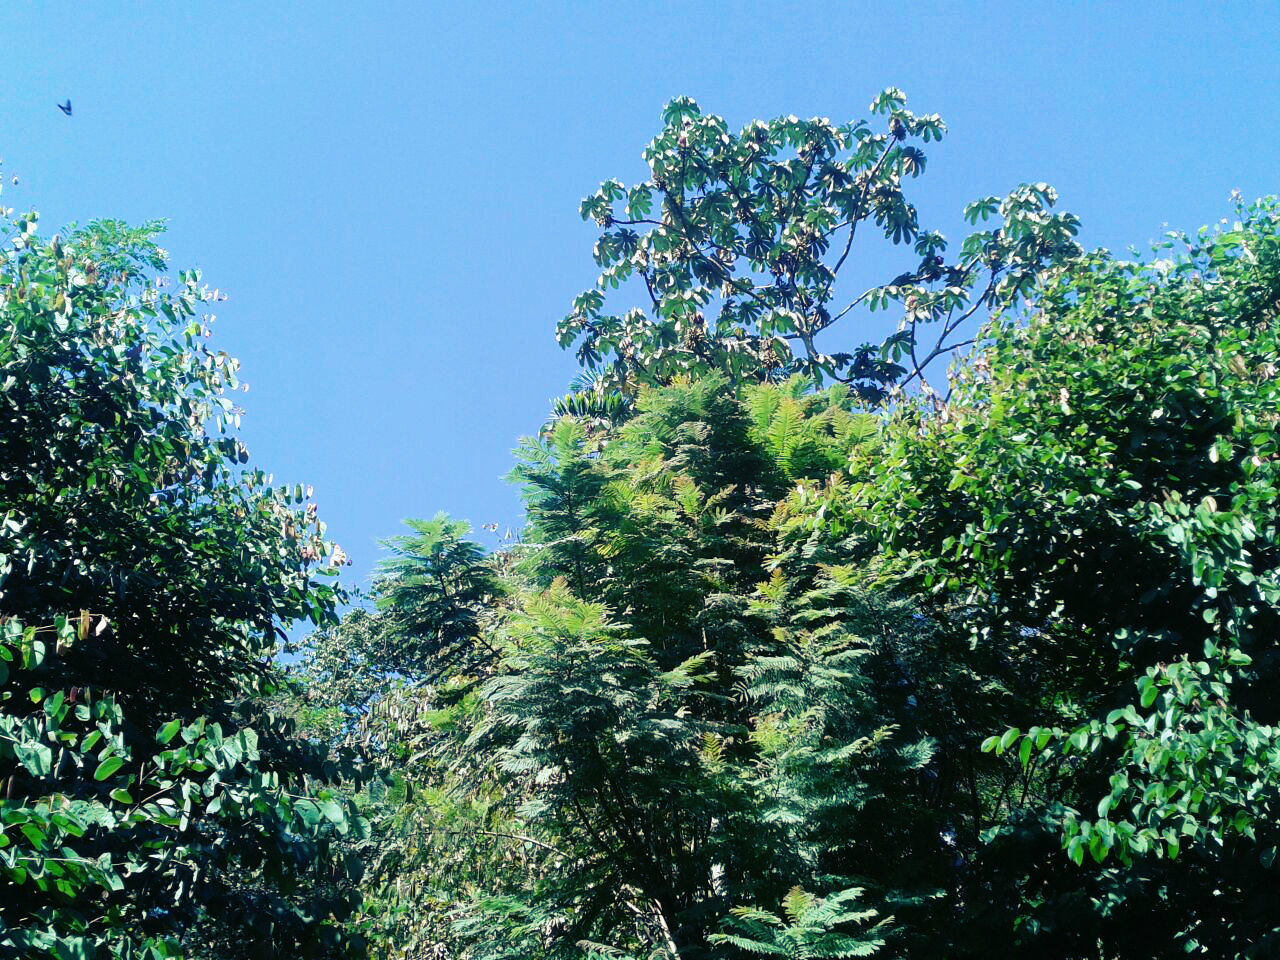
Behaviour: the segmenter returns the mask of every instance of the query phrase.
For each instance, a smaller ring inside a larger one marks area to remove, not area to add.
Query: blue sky
[[[1280,189],[1280,3],[673,3],[659,4],[143,2],[10,3],[0,8],[6,68],[0,91],[0,142],[8,206],[39,208],[45,233],[72,219],[168,217],[174,265],[199,267],[230,299],[221,305],[214,343],[242,359],[250,388],[244,434],[255,460],[282,480],[312,482],[330,531],[354,558],[351,581],[363,581],[377,557],[376,539],[399,533],[400,519],[444,510],[475,522],[519,526],[519,498],[502,480],[518,437],[536,430],[576,369],[552,334],[571,297],[593,281],[592,228],[577,218],[578,201],[604,178],[643,179],[642,146],[658,131],[661,104],[685,93],[735,125],[781,114],[858,119],[878,89],[899,85],[919,112],[939,112],[951,128],[915,192],[924,222],[958,239],[964,202],[1027,181],[1048,180],[1083,221],[1084,242],[1119,249],[1157,238],[1167,224],[1193,230],[1226,214],[1232,188],[1252,197]],[[64,118],[54,102],[70,97],[75,116]]]

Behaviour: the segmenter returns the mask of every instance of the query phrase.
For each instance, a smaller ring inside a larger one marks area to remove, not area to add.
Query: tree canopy
[[[1076,217],[1052,211],[1058,196],[1046,183],[1020,185],[1007,195],[980,198],[963,208],[969,224],[990,223],[967,237],[953,255],[943,234],[922,227],[906,185],[926,171],[925,145],[941,140],[947,127],[937,114],[912,114],[901,91],[890,87],[870,104],[875,123],[864,120],[837,125],[825,118],[753,121],[736,133],[689,98],[676,98],[664,108],[664,127],[643,153],[652,175],[631,187],[611,178],[581,204],[581,214],[602,228],[592,253],[601,272],[594,286],[577,297],[556,331],[562,347],[575,346],[586,373],[583,391],[562,401],[561,412],[609,409],[630,397],[637,383],[669,382],[676,374],[718,371],[736,381],[783,380],[794,374],[845,383],[862,399],[882,400],[890,388],[921,378],[931,362],[972,343],[972,318],[1015,303],[1030,292],[1041,272],[1078,254]],[[909,250],[905,271],[853,293],[838,281],[858,264],[857,238],[865,245],[868,232]],[[849,332],[860,310],[901,310],[899,328],[886,339]],[[625,285],[639,287],[629,310],[610,309]]]
[[[281,682],[270,665],[282,627],[299,618],[330,621],[341,596],[328,578],[341,560],[300,489],[271,487],[264,472],[242,468],[249,454],[236,436],[236,361],[206,346],[211,295],[194,272],[168,280],[155,224],[136,229],[105,221],[46,240],[37,233],[35,213],[6,224],[0,270],[0,680],[0,952],[23,957],[169,956],[232,942],[239,954],[267,956],[350,939],[333,919],[348,912],[353,890],[333,892],[334,842],[361,822],[332,788],[333,765],[266,712],[264,697]]]
[[[889,89],[872,103],[873,123],[780,118],[731,131],[687,98],[668,104],[643,183],[605,182],[580,208],[599,225],[597,283],[577,299],[556,333],[581,359],[584,375],[538,434],[519,443],[510,477],[525,499],[525,526],[487,551],[464,522],[439,513],[392,536],[367,596],[348,594],[334,579],[346,556],[328,540],[306,487],[274,485],[237,439],[236,362],[208,346],[211,295],[195,272],[169,279],[154,227],[100,222],[44,240],[31,213],[7,226],[0,275],[0,950],[24,958],[283,956],[452,960],[739,960],[746,957],[1259,958],[1279,954],[1280,744],[1280,474],[1280,204],[1236,204],[1234,223],[1166,239],[1148,256],[1085,252],[1047,184],[1024,185],[964,208],[977,230],[950,256],[903,193],[945,126]],[[909,269],[857,292],[838,282],[869,233],[905,250]],[[897,310],[897,331],[874,334],[869,310]],[[280,660],[289,623],[315,628]]]
[[[1004,201],[1005,218],[1023,210],[1035,226],[1002,225],[968,248],[1023,237],[1022,253],[963,263],[989,272],[946,311],[927,314],[946,339],[985,311],[941,391],[911,388],[935,352],[919,350],[921,274],[876,287],[866,302],[904,301],[900,333],[864,349],[881,373],[860,379],[852,361],[816,359],[793,330],[748,325],[733,313],[749,302],[819,296],[832,282],[816,255],[794,277],[782,260],[740,285],[729,266],[752,267],[745,237],[784,227],[787,183],[807,202],[826,203],[801,177],[808,159],[783,158],[748,181],[729,162],[753,135],[766,155],[805,148],[819,127],[788,119],[750,126],[737,140],[678,100],[648,155],[655,182],[630,190],[609,181],[582,208],[605,229],[595,253],[606,273],[560,327],[561,343],[578,343],[587,392],[568,397],[541,436],[523,443],[512,478],[524,490],[528,522],[521,537],[493,555],[430,547],[442,518],[397,541],[372,620],[360,614],[359,628],[419,652],[443,644],[442,623],[466,623],[470,653],[399,674],[358,727],[394,769],[387,861],[372,879],[388,955],[489,957],[1034,956],[1270,955],[1277,928],[1265,904],[1275,886],[1274,761],[1275,445],[1279,220],[1274,203],[1238,208],[1234,226],[1166,240],[1148,259],[1080,251],[1070,215],[1049,213],[1048,187]],[[454,581],[467,602],[413,639],[396,600],[431,571],[441,598]],[[890,127],[849,168],[900,170],[900,134],[932,130],[935,120],[910,121],[895,93],[880,101]],[[725,194],[746,186],[775,201],[717,235]],[[637,277],[653,309],[606,316],[606,294]],[[712,305],[738,327],[703,319]],[[483,580],[487,600],[461,589]],[[451,573],[433,558],[457,555]]]

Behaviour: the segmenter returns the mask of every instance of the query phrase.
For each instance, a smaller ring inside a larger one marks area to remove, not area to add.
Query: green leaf
[[[1151,682],[1149,678],[1143,678],[1148,681],[1145,686],[1141,688],[1140,705],[1144,708],[1150,708],[1159,695],[1159,690],[1155,683]]]
[[[325,799],[320,802],[320,809],[324,816],[330,821],[335,824],[342,824],[346,819],[346,813],[341,803],[334,799]]]
[[[100,762],[94,772],[94,779],[100,782],[110,777],[123,766],[124,761],[121,757],[113,755]]]
[[[1079,867],[1083,864],[1085,849],[1085,842],[1083,838],[1079,836],[1074,836],[1069,842],[1067,848],[1067,852],[1070,859]]]
[[[1001,754],[1010,747],[1018,738],[1021,734],[1020,728],[1014,727],[1006,731],[1001,737],[996,752]]]
[[[320,821],[323,815],[318,805],[314,802],[308,799],[301,799],[295,802],[294,810],[296,814],[301,817],[306,824],[310,827],[315,827]]]
[[[177,734],[181,728],[182,724],[180,719],[175,718],[166,723],[157,733],[156,738],[157,742],[163,745],[167,745]]]
[[[50,774],[52,767],[52,752],[48,746],[40,743],[17,743],[13,745],[13,749],[20,763],[32,774],[37,777],[46,777]]]

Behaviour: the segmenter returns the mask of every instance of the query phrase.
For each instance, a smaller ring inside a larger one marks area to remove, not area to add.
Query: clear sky
[[[577,201],[607,177],[643,179],[642,146],[658,131],[663,101],[687,93],[734,125],[781,114],[858,119],[878,89],[899,85],[919,112],[939,112],[951,127],[918,188],[924,223],[957,237],[964,202],[1031,180],[1048,180],[1083,221],[1085,243],[1121,249],[1159,237],[1165,223],[1191,231],[1226,214],[1232,188],[1253,196],[1280,191],[1280,3],[632,3],[152,2],[8,3],[0,7],[6,70],[0,88],[0,140],[8,206],[39,208],[46,234],[68,220],[168,218],[174,266],[197,266],[230,297],[220,308],[214,343],[245,362],[245,434],[255,461],[283,480],[311,482],[331,532],[354,558],[352,582],[364,580],[377,556],[376,539],[398,533],[401,519],[444,510],[475,522],[519,526],[519,499],[502,480],[518,437],[536,430],[576,369],[552,339],[555,322],[596,273],[589,254],[595,231],[577,218]],[[75,116],[63,117],[54,102],[70,97]]]

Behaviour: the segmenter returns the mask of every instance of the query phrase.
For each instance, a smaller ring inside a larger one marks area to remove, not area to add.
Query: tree
[[[495,801],[491,758],[466,749],[455,733],[474,719],[476,674],[485,674],[498,654],[486,638],[492,622],[503,611],[510,575],[502,555],[489,556],[467,537],[469,526],[440,514],[430,521],[408,520],[409,533],[382,542],[389,554],[380,565],[368,606],[356,606],[337,623],[312,634],[300,645],[302,656],[293,670],[306,695],[292,707],[309,737],[359,755],[361,778],[347,782],[373,826],[372,837],[358,841],[357,850],[367,868],[362,911],[351,924],[369,938],[375,955],[414,957],[454,942],[448,911],[481,883],[492,895],[505,889],[511,873],[504,844],[516,829]]]
[[[736,960],[746,956],[1060,957],[1263,956],[1276,952],[1277,648],[1280,555],[1275,470],[1279,401],[1280,207],[1263,202],[1225,231],[1171,239],[1155,260],[1130,262],[1076,248],[1074,223],[1042,184],[970,206],[971,220],[1002,216],[947,264],[940,237],[920,231],[902,190],[942,123],[912,116],[894,91],[875,102],[886,131],[783,119],[732,134],[686,99],[674,102],[648,155],[653,178],[631,189],[610,180],[582,208],[604,229],[595,253],[604,273],[559,328],[562,345],[577,345],[588,378],[539,436],[522,443],[512,477],[524,493],[529,522],[521,538],[486,556],[453,520],[413,521],[375,587],[376,610],[356,612],[317,640],[309,670],[313,702],[337,710],[326,735],[357,743],[386,771],[359,799],[378,819],[362,928],[391,956]],[[888,284],[835,300],[857,225],[872,220],[891,243],[913,243],[920,264]],[[902,305],[901,329],[885,343],[825,354],[819,344],[860,305]],[[904,389],[973,336],[974,351],[951,370],[947,391]],[[609,314],[612,291],[633,280],[646,309]]]
[[[792,484],[828,475],[875,433],[874,416],[852,412],[845,388],[808,394],[803,381],[751,387],[738,399],[722,377],[639,390],[634,418],[599,442],[579,422],[562,420],[545,440],[527,442],[517,471],[529,505],[528,540],[485,561],[481,577],[474,553],[435,538],[456,526],[438,519],[402,541],[377,588],[383,600],[376,616],[393,650],[422,650],[423,660],[405,679],[430,678],[420,691],[388,686],[357,725],[356,735],[382,739],[394,772],[376,898],[388,945],[409,957],[441,947],[465,956],[657,955],[695,957],[731,948],[713,938],[732,908],[777,910],[798,882],[841,904],[861,885],[876,903],[912,909],[952,863],[929,817],[895,827],[894,789],[930,763],[930,745],[903,727],[876,694],[869,670],[886,623],[909,633],[910,616],[876,607],[844,570],[798,552],[775,570],[777,504]],[[434,598],[465,596],[453,585],[496,578],[483,614],[418,617],[425,582]],[[467,622],[475,655],[465,661],[437,642],[438,624]],[[361,636],[371,622],[366,613],[350,619]],[[869,950],[889,928],[883,925],[861,945]]]
[[[1057,194],[1045,184],[1021,185],[1004,198],[986,197],[964,208],[970,224],[997,218],[994,226],[968,236],[950,262],[944,236],[921,228],[904,183],[923,174],[927,161],[921,145],[940,140],[946,129],[941,117],[908,112],[902,91],[887,89],[869,107],[884,126],[878,133],[866,120],[836,126],[827,119],[754,121],[734,135],[720,116],[704,115],[695,101],[679,97],[664,108],[664,128],[644,151],[652,176],[631,187],[610,179],[581,204],[581,215],[602,227],[593,254],[602,271],[594,287],[579,295],[556,331],[562,347],[574,346],[586,371],[585,390],[562,400],[559,412],[611,411],[615,416],[641,383],[667,383],[677,374],[718,371],[737,381],[783,380],[796,373],[847,384],[866,400],[884,399],[889,388],[921,378],[931,362],[972,342],[968,320],[1025,298],[1043,270],[1078,255],[1075,217],[1051,212]],[[854,242],[863,223],[895,245],[910,245],[916,263],[890,281],[853,294],[837,288],[842,270],[855,265]],[[903,310],[898,331],[882,343],[845,335],[829,350],[837,324],[861,308]],[[634,283],[644,307],[610,313],[611,292]]]
[[[1027,296],[1042,270],[1077,257],[1074,217],[1050,212],[1056,196],[1042,184],[970,205],[971,221],[1000,217],[947,264],[943,238],[920,230],[902,183],[923,170],[922,143],[941,137],[941,120],[911,115],[895,90],[873,103],[887,130],[789,118],[751,125],[737,137],[686,99],[668,105],[665,128],[646,153],[654,177],[630,190],[610,180],[582,208],[604,228],[595,253],[604,273],[558,329],[562,345],[577,345],[591,386],[561,403],[559,419],[521,448],[513,479],[524,488],[529,522],[522,541],[486,560],[442,517],[398,541],[373,614],[356,614],[320,642],[332,667],[359,650],[356,670],[313,672],[317,700],[345,703],[355,736],[389,766],[380,835],[383,844],[370,898],[380,941],[403,957],[438,950],[469,956],[733,956],[734,917],[782,916],[797,884],[823,903],[842,904],[862,889],[871,909],[895,915],[857,949],[889,936],[898,948],[937,948],[923,928],[959,913],[980,820],[970,789],[1001,777],[977,748],[1016,672],[1011,662],[960,662],[951,635],[908,598],[877,594],[858,570],[870,555],[865,542],[822,522],[821,497],[847,496],[865,458],[877,456],[878,416],[854,409],[922,376],[930,361],[964,346],[973,318]],[[913,244],[917,265],[890,282],[838,303],[837,279],[866,220],[894,244]],[[903,306],[902,328],[888,342],[823,353],[833,325],[861,306]],[[633,279],[649,310],[607,314],[608,292]]]
[[[216,297],[190,272],[170,286],[153,224],[136,230],[109,220],[44,241],[33,212],[6,224],[0,264],[0,703],[0,812],[0,946],[19,957],[170,956],[233,940],[260,956],[354,949],[335,920],[350,911],[353,889],[329,882],[348,866],[330,856],[336,836],[361,826],[330,788],[331,763],[291,737],[288,725],[263,715],[262,699],[280,683],[270,663],[284,625],[304,617],[323,624],[341,596],[327,581],[343,560],[299,488],[273,488],[263,472],[240,468],[249,455],[234,433],[240,414],[228,393],[237,386],[235,360],[204,345],[209,318],[198,312]]]
[[[870,465],[841,514],[881,546],[898,583],[949,603],[951,623],[981,647],[1014,649],[1032,685],[983,745],[1020,779],[1021,790],[1002,793],[986,815],[991,844],[984,854],[993,873],[1020,888],[1023,935],[1038,956],[1050,931],[1058,956],[1145,956],[1192,952],[1225,957],[1269,955],[1279,934],[1266,902],[1276,882],[1277,690],[1280,535],[1276,513],[1280,274],[1280,216],[1273,200],[1239,210],[1235,226],[1193,238],[1173,234],[1151,261],[1125,262],[1097,253],[1045,284],[1029,324],[996,323],[941,411],[909,403],[892,419],[884,456]],[[1077,871],[1064,876],[1049,863],[1000,864],[1037,832],[1049,840],[1037,856],[1075,861]]]

